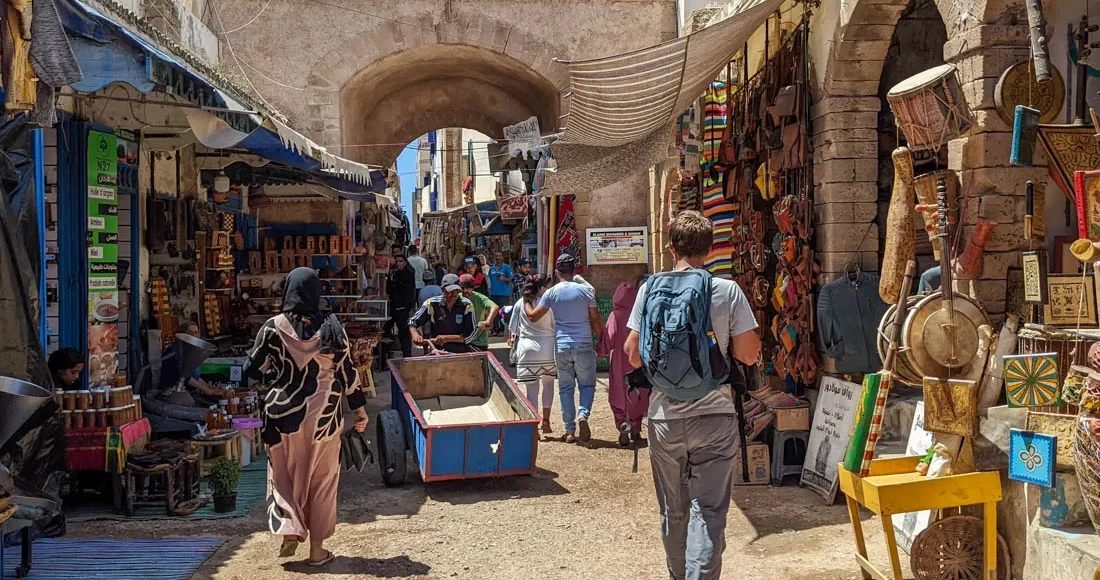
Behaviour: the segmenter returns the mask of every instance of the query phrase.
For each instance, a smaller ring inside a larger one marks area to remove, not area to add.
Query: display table
[[[894,580],[903,578],[891,515],[917,511],[943,509],[980,504],[984,505],[984,560],[985,580],[996,580],[997,554],[997,503],[1002,496],[999,472],[979,472],[933,478],[924,477],[915,471],[919,457],[872,460],[868,477],[863,477],[844,469],[843,464],[838,465],[840,489],[846,496],[849,515],[854,531],[857,549],[857,560],[862,570],[863,578],[883,580],[890,578],[874,567],[868,560],[858,507],[863,506],[881,518]]]
[[[225,457],[240,463],[242,439],[239,431],[234,430],[223,433],[211,438],[194,438],[193,440],[200,463],[200,476],[205,477],[209,475],[214,461],[220,458]]]

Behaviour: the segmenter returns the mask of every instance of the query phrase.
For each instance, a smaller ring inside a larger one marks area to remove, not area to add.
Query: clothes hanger
[[[853,261],[846,264],[844,270],[850,282],[856,282],[861,274],[860,266]]]

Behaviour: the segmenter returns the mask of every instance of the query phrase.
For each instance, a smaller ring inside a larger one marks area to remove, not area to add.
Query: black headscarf
[[[332,353],[345,346],[340,324],[334,315],[327,315],[328,306],[322,297],[322,282],[314,268],[300,267],[291,271],[286,279],[282,310],[291,322],[300,338],[307,341],[320,331],[321,353]]]

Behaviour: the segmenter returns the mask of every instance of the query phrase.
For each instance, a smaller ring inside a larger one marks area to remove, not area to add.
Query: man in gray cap
[[[537,306],[525,302],[525,312],[532,322],[537,322],[549,312],[553,312],[556,340],[555,362],[557,367],[560,395],[565,433],[563,440],[569,443],[590,441],[591,433],[588,421],[595,396],[596,378],[596,348],[603,329],[603,324],[597,308],[592,287],[572,282],[577,263],[576,258],[564,252],[556,261],[555,269],[559,282],[544,293]],[[579,411],[574,399],[574,391],[579,388]]]
[[[461,353],[470,352],[469,344],[473,341],[477,333],[473,303],[462,296],[462,287],[458,284],[458,275],[448,274],[443,277],[442,284],[443,295],[431,298],[423,302],[415,315],[410,318],[408,323],[413,342],[424,347],[429,341],[442,350],[453,353]],[[429,334],[431,338],[427,339],[420,333],[420,328],[430,322]]]

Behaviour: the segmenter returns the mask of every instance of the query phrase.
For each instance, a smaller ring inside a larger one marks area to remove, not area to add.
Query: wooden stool
[[[980,504],[984,505],[984,580],[997,580],[997,517],[996,506],[1002,495],[999,472],[978,472],[932,478],[925,477],[915,471],[919,457],[872,460],[868,477],[863,477],[844,469],[843,464],[838,465],[839,485],[846,497],[849,515],[855,535],[858,561],[864,579],[888,580],[887,576],[874,567],[868,560],[858,507],[862,506],[881,517],[894,580],[903,578],[891,515],[917,511],[952,508]]]
[[[205,477],[210,474],[214,461],[222,457],[226,457],[239,463],[241,459],[241,433],[233,432],[230,436],[213,440],[192,440],[199,456],[200,476]]]
[[[123,473],[124,504],[123,513],[128,516],[132,516],[136,507],[163,506],[168,515],[173,515],[179,503],[189,498],[180,476],[183,472],[184,461],[173,464],[162,464],[147,468],[133,464],[128,464]]]

